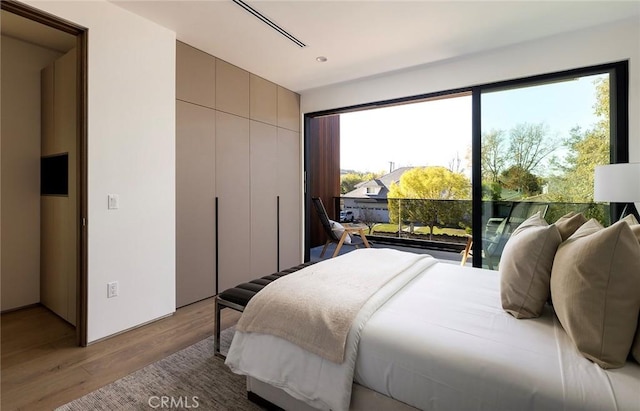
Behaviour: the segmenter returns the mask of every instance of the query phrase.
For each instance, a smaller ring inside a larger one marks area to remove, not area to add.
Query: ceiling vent
[[[251,14],[286,38],[302,48],[307,46],[305,44],[292,35],[265,16],[258,11],[253,8],[242,0],[231,0],[236,4]]]

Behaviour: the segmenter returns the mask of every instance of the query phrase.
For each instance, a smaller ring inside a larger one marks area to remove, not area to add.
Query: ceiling
[[[426,1],[313,1],[305,0],[283,1],[245,0],[248,5],[307,45],[301,48],[262,22],[231,0],[169,0],[149,1],[109,0],[114,4],[175,31],[177,39],[296,92],[432,63],[628,18],[637,18],[640,25],[640,0],[614,1],[458,1],[452,0]],[[1,29],[4,34],[63,52],[76,45],[72,36],[2,11]],[[315,61],[318,56],[326,56],[327,62]]]
[[[297,92],[355,79],[432,63],[587,27],[598,25],[635,16],[640,20],[640,1],[502,1],[498,2],[472,1],[267,1],[245,0],[248,4],[307,45],[301,48],[275,31],[230,0],[200,1],[144,1],[110,0],[115,4],[175,31],[178,39],[226,61]],[[316,61],[317,56],[325,56],[328,60],[322,63]]]

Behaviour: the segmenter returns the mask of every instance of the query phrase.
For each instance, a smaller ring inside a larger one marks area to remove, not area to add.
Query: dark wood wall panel
[[[321,197],[330,219],[336,219],[339,213],[335,203],[335,198],[340,196],[340,115],[320,117],[310,119],[309,126],[310,137],[308,158],[311,160],[307,178],[311,197]],[[313,247],[325,244],[326,236],[319,219],[313,207],[306,207],[310,217],[310,237],[310,246]]]

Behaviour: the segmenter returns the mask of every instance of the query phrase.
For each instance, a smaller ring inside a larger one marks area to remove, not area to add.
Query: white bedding
[[[421,409],[436,410],[640,410],[640,366],[632,361],[620,369],[605,371],[579,354],[549,307],[539,319],[518,320],[503,311],[500,305],[498,272],[439,263],[393,297],[371,317],[361,335],[355,380],[362,385]]]
[[[318,355],[313,354],[286,340],[268,334],[252,333],[236,331],[225,362],[233,372],[251,376],[282,389],[292,396],[316,408],[336,411],[347,410],[350,402],[351,390],[361,331],[371,315],[375,313],[380,306],[427,268],[438,263],[431,256],[420,255],[415,264],[401,270],[364,304],[348,333],[343,363],[335,363]],[[408,253],[392,250],[360,249],[349,253],[350,264],[355,264],[357,259],[363,267],[375,263],[380,254],[391,258]],[[317,264],[339,264],[339,258]],[[378,257],[371,257],[376,253]]]
[[[391,298],[373,314],[361,331],[359,345],[352,329],[348,342],[359,346],[355,365],[355,380],[362,385],[421,409],[432,410],[640,410],[640,366],[632,361],[620,369],[604,370],[579,355],[549,307],[539,319],[518,320],[503,311],[500,305],[498,272],[438,263],[427,269]],[[284,389],[291,395],[319,408],[339,410],[347,403],[352,384],[344,367],[309,353],[290,343],[268,335],[236,333],[227,362],[234,364],[245,373]]]

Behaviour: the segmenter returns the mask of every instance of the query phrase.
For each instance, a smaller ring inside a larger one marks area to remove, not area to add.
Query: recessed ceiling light
[[[316,61],[319,62],[326,62],[328,60],[327,57],[323,56],[318,56],[317,58],[316,56]]]

